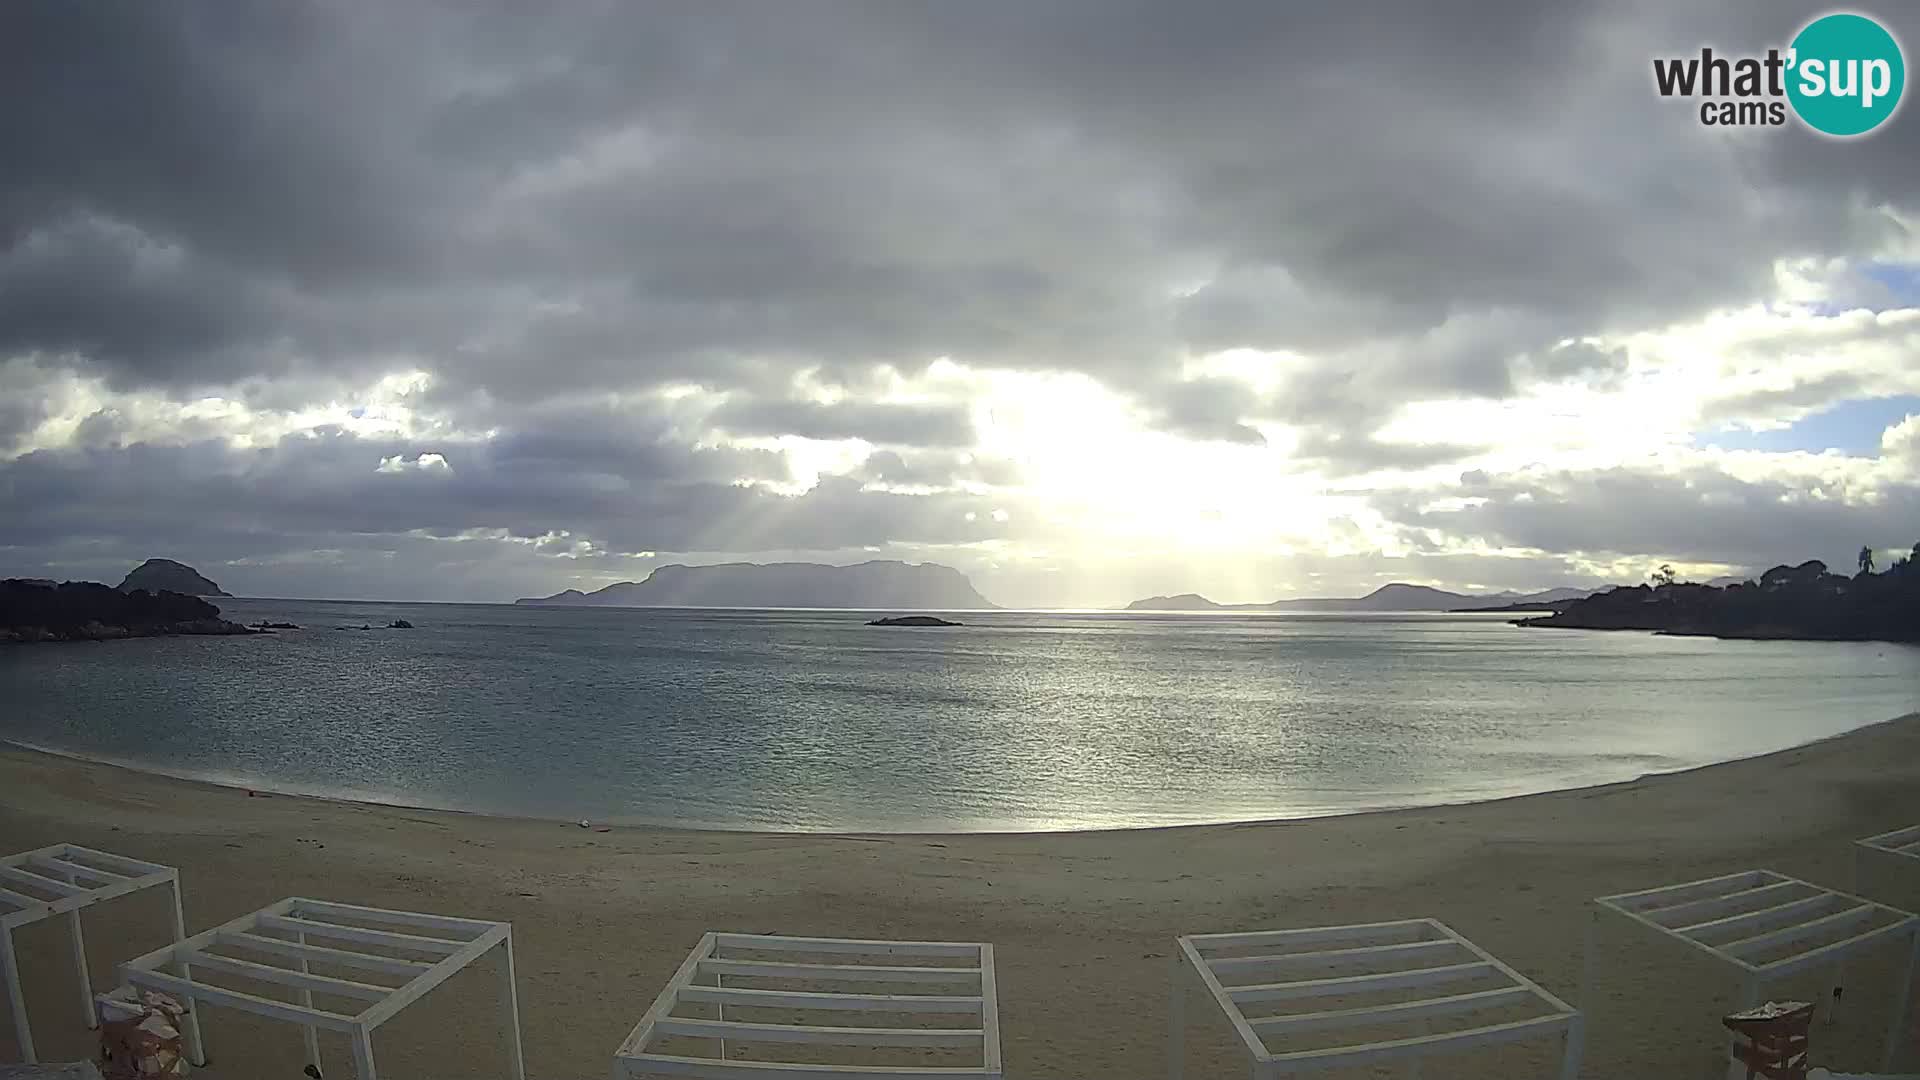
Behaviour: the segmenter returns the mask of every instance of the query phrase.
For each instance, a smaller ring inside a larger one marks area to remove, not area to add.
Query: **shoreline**
[[[1435,917],[1590,1014],[1585,1077],[1723,1075],[1725,1043],[1718,1017],[1733,1007],[1737,979],[1630,929],[1605,924],[1597,982],[1583,988],[1581,946],[1590,898],[1763,867],[1912,910],[1920,907],[1920,872],[1854,884],[1852,841],[1920,821],[1920,712],[1769,754],[1604,785],[1455,805],[1290,820],[1063,833],[809,834],[622,827],[604,835],[559,822],[289,796],[247,798],[241,790],[27,750],[0,748],[0,851],[71,841],[179,867],[191,933],[292,895],[513,922],[527,1075],[535,1080],[604,1076],[613,1049],[705,931],[994,942],[1008,1075],[1101,1079],[1162,1074],[1166,1041],[1168,959],[1174,935]],[[455,979],[381,1030],[376,1054],[393,1076],[490,1075],[497,1067],[495,981],[490,972]],[[47,1061],[89,1057],[93,1037],[77,1024],[68,938],[56,919],[19,932],[20,960],[38,1043]],[[1889,968],[1877,954],[1850,967],[1845,1010],[1815,1028],[1815,1062],[1845,1069],[1878,1066],[1886,1032]],[[300,1073],[299,1031],[215,1008],[205,1017],[213,1080]],[[109,988],[112,964],[156,947],[168,906],[160,897],[130,897],[88,910],[86,932],[97,989]],[[1521,1042],[1435,1064],[1434,1075],[1552,1075],[1557,1045]],[[1192,1076],[1245,1069],[1227,1031],[1196,999],[1189,1013]],[[322,1058],[337,1070],[350,1061],[344,1042],[322,1034]],[[1829,990],[1816,980],[1777,988],[1809,1001]],[[12,1052],[12,1034],[0,1024],[0,1061]],[[1920,1069],[1918,1047],[1894,1071]]]
[[[1612,633],[1642,633],[1657,637],[1695,638],[1725,641],[1879,644],[1920,648],[1920,638],[1877,637],[1873,636],[1827,636],[1790,633],[1744,632],[1721,632],[1709,630],[1660,627],[1586,625],[1545,621],[1560,616],[1553,614],[1532,618],[1511,620],[1511,625],[1524,628]]]
[[[873,837],[894,838],[1069,836],[1156,833],[1177,830],[1289,825],[1383,815],[1501,805],[1524,799],[1584,792],[1593,792],[1747,762],[1760,761],[1903,722],[1920,722],[1920,711],[1759,754],[1637,774],[1626,779],[1447,802],[1409,804],[1284,817],[1262,817],[1149,825],[1054,829],[1005,829],[908,831],[841,829],[779,829],[595,818],[590,822],[618,829],[682,833],[782,837]],[[468,819],[533,824],[579,825],[576,819],[415,804],[213,779],[26,743],[0,735],[0,755],[15,753],[41,756],[219,792],[247,792],[250,797],[306,800],[339,806],[454,815]]]

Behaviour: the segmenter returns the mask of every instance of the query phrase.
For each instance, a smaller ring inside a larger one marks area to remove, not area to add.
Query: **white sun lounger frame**
[[[713,1080],[823,1080],[828,1077],[864,1080],[997,1080],[1003,1075],[992,945],[981,943],[863,940],[706,932],[614,1055],[613,1074],[616,1080],[659,1075],[703,1077]],[[858,1047],[895,1046],[976,1047],[982,1065],[955,1067],[871,1066],[727,1060],[726,1039],[743,1041],[808,1043]],[[978,1016],[978,1025],[960,1028],[912,1027],[839,1027],[735,1022],[724,1019],[729,1004],[837,1011],[876,1011]],[[722,986],[726,975],[784,977],[861,987],[861,992],[798,992],[754,990]],[[669,1035],[719,1039],[719,1058],[664,1055],[650,1048],[658,1036]],[[671,1015],[682,1002],[718,1004],[722,1020],[683,1019]],[[948,986],[952,992],[939,995],[898,995],[872,992],[899,983]],[[901,958],[904,964],[853,965],[834,961],[834,955]],[[793,957],[777,961],[727,959],[721,955],[726,949]],[[971,964],[934,967],[913,965],[914,957],[971,960]]]
[[[1910,870],[1920,871],[1920,825],[1914,825],[1854,841],[1855,881],[1856,892],[1861,889],[1861,860],[1864,855],[1895,865],[1903,865]]]
[[[67,917],[85,1024],[90,1029],[98,1026],[80,917],[83,908],[149,888],[167,888],[172,902],[172,939],[177,942],[184,938],[184,919],[177,869],[65,842],[0,858],[0,962],[16,1036],[24,1063],[37,1062],[21,984],[13,935],[15,929],[63,914]],[[189,1058],[196,1063],[203,1063],[197,1024],[189,1019],[186,1026]]]
[[[1767,983],[1812,968],[1836,965],[1859,952],[1905,937],[1909,939],[1908,962],[1902,970],[1882,1068],[1891,1068],[1905,1024],[1915,970],[1920,967],[1920,917],[1852,894],[1840,892],[1764,868],[1594,899],[1585,945],[1583,994],[1591,1001],[1598,915],[1606,911],[1731,967],[1742,978],[1741,1007],[1758,1006]],[[1883,917],[1893,921],[1825,944],[1812,944],[1769,962],[1756,964],[1746,956],[1848,930]]]
[[[123,996],[130,990],[152,990],[180,999],[191,1008],[201,1003],[227,1007],[302,1026],[309,1063],[319,1071],[318,1028],[343,1032],[352,1043],[359,1080],[377,1080],[370,1039],[375,1028],[492,950],[501,950],[500,994],[508,1042],[508,1076],[524,1080],[510,923],[398,911],[302,898],[290,898],[119,965],[124,989],[103,999]],[[206,982],[193,974],[194,967],[299,990],[299,1003],[277,1000]],[[409,977],[403,984],[392,986],[310,973],[312,963]],[[367,1002],[365,1009],[351,1015],[313,1007],[314,992]],[[275,957],[293,966],[210,954],[207,948],[220,945]],[[365,950],[366,946],[437,957],[432,962]],[[358,922],[394,929],[369,929]]]
[[[1283,930],[1179,936],[1173,958],[1168,1080],[1181,1080],[1185,1063],[1185,1017],[1190,978],[1199,980],[1242,1040],[1254,1080],[1403,1059],[1415,1068],[1420,1058],[1480,1046],[1551,1036],[1565,1039],[1560,1074],[1563,1080],[1576,1078],[1584,1040],[1582,1013],[1438,921],[1425,918],[1376,923]],[[1451,1015],[1532,1001],[1546,1008],[1549,1014],[1523,1020],[1390,1040],[1293,1051],[1268,1049],[1268,1033],[1375,1026],[1398,1021]],[[1241,1001],[1297,999],[1489,979],[1501,978],[1507,985],[1465,993],[1438,990],[1433,997],[1370,1007],[1268,1017],[1246,1017]],[[1232,985],[1222,983],[1222,972],[1346,967],[1366,974]],[[1314,951],[1223,957],[1206,955],[1211,949],[1318,946]],[[1422,967],[1438,954],[1449,954],[1458,962]]]

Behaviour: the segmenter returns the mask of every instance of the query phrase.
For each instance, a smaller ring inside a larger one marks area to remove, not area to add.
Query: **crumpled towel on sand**
[[[180,1003],[165,995],[148,991],[141,993],[137,1001],[117,1001],[101,1006],[101,1062],[105,1080],[167,1080],[185,1076],[188,1068],[178,1021],[187,1011]]]

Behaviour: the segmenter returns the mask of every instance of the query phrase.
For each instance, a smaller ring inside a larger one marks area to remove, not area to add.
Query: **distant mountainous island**
[[[1517,625],[1533,627],[1652,631],[1665,634],[1714,636],[1723,638],[1901,642],[1920,643],[1920,543],[1909,554],[1901,556],[1885,572],[1873,573],[1871,551],[1862,550],[1858,576],[1833,575],[1820,560],[1769,569],[1758,580],[1719,585],[1675,582],[1670,572],[1654,585],[1617,588],[1571,604],[1549,616],[1516,620]]]
[[[737,563],[697,566],[675,564],[658,567],[642,582],[620,582],[587,594],[573,588],[551,596],[516,600],[519,605],[560,606],[891,609],[911,610],[990,609],[996,606],[984,598],[960,571],[940,564],[876,560],[849,566],[808,563]]]
[[[151,592],[171,592],[189,596],[231,597],[216,584],[198,573],[194,568],[170,559],[150,558],[127,574],[118,588],[123,591],[144,590]]]
[[[1480,610],[1549,610],[1553,604],[1589,597],[1591,590],[1557,588],[1529,594],[1506,592],[1484,595],[1467,595],[1414,584],[1389,583],[1360,598],[1317,598],[1282,600],[1268,603],[1220,604],[1194,593],[1153,597],[1132,602],[1125,610],[1132,611],[1362,611],[1425,612]]]
[[[1488,604],[1484,599],[1472,606],[1448,609],[1455,613],[1524,613],[1557,612],[1594,594],[1593,590],[1561,590],[1557,589],[1529,595],[1519,600]]]

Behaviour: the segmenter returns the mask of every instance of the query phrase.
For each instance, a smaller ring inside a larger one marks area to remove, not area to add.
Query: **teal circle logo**
[[[1904,57],[1894,36],[1872,18],[1852,13],[1834,13],[1816,19],[1801,30],[1791,43],[1787,95],[1797,115],[1811,128],[1828,136],[1849,137],[1864,134],[1880,126],[1897,111],[1904,89]]]

